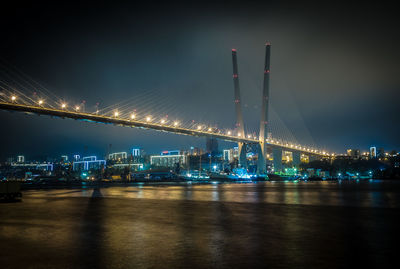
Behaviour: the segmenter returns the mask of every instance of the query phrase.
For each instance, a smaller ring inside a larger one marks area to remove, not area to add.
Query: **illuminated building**
[[[223,159],[226,161],[231,162],[233,160],[233,156],[232,151],[231,149],[224,149],[223,152]]]
[[[141,156],[141,150],[138,148],[133,148],[132,151],[132,155],[133,157],[137,157]]]
[[[62,162],[66,163],[64,162],[68,162],[68,156],[67,155],[63,155],[61,156]]]
[[[233,157],[234,158],[238,158],[239,154],[238,147],[234,147],[233,150],[233,155],[232,153]]]
[[[116,152],[118,153],[113,153],[109,154],[108,159],[110,160],[119,161],[126,160],[127,158],[127,152]]]
[[[160,155],[156,155],[150,156],[150,161],[151,165],[161,167],[168,167],[172,168],[176,166],[175,165],[179,163],[181,166],[186,164],[187,162],[187,156],[183,154],[178,150],[173,150],[175,151],[163,151]]]
[[[197,147],[192,147],[194,146],[190,147],[189,155],[193,156],[197,156],[203,154],[203,153],[202,149],[201,149]]]
[[[377,156],[376,147],[370,147],[370,154],[371,158],[376,158]]]
[[[25,161],[25,160],[24,156],[20,155],[21,156],[17,156],[17,162],[20,163],[24,163]]]
[[[73,170],[76,171],[84,171],[93,169],[97,170],[102,168],[105,167],[106,163],[106,161],[104,160],[97,160],[97,157],[95,156],[87,156],[89,157],[84,157],[83,156],[82,161],[75,161],[73,164]]]
[[[359,159],[360,157],[360,150],[358,149],[348,149],[347,151],[347,155],[352,158],[355,159]]]
[[[22,168],[25,170],[34,170],[49,171],[53,171],[54,167],[52,163],[33,163],[35,162],[27,163],[21,163],[17,162],[19,163],[11,163],[11,167],[16,168]]]

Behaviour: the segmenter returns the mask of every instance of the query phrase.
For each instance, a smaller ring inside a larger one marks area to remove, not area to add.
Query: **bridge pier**
[[[292,153],[293,162],[293,166],[298,167],[300,165],[301,161],[301,153],[299,151],[295,151],[293,152]]]
[[[238,159],[239,167],[243,168],[247,168],[247,159],[246,155],[247,151],[247,145],[245,143],[239,142],[238,145]]]
[[[262,142],[261,141],[258,145],[258,156],[257,173],[259,175],[263,175],[267,174],[266,168],[266,164],[265,155],[266,155],[265,144]]]
[[[282,170],[282,149],[280,148],[274,147],[272,150],[273,160],[274,168],[274,172],[281,172]]]

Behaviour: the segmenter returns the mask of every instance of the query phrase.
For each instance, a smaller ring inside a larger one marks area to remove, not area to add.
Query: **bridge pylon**
[[[261,112],[260,124],[259,141],[258,164],[257,174],[264,175],[266,174],[266,156],[267,152],[266,137],[268,133],[269,99],[269,95],[270,89],[269,91],[270,69],[270,57],[271,45],[268,41],[265,45],[266,52],[265,53],[264,77],[263,84],[263,90]]]
[[[238,135],[244,138],[245,137],[244,128],[244,124],[242,111],[241,104],[241,97],[240,92],[239,79],[237,59],[237,53],[236,49],[232,49],[233,76],[234,88],[234,98],[236,117],[236,126],[238,134]],[[239,165],[241,167],[247,168],[246,149],[246,144],[239,141],[238,146],[238,152],[239,158],[238,157]]]

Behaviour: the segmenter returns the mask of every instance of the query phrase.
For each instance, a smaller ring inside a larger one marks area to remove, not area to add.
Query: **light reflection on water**
[[[400,237],[398,226],[400,197],[400,182],[374,181],[370,182],[267,182],[243,184],[225,184],[139,185],[99,188],[43,190],[24,191],[22,203],[0,204],[0,264],[5,268],[313,268],[337,268],[360,267],[364,264],[370,267],[382,268],[384,264],[390,265],[398,261],[397,247]]]
[[[140,199],[174,200],[210,201],[219,202],[262,203],[277,204],[300,205],[356,206],[361,207],[383,207],[396,208],[400,207],[400,182],[372,180],[374,181],[353,182],[264,182],[241,184],[230,183],[216,184],[195,184],[173,185],[141,185],[117,186],[100,188],[96,194],[93,189],[34,190],[25,192],[24,197],[41,197],[45,196],[49,197],[95,197],[100,194],[102,197]]]

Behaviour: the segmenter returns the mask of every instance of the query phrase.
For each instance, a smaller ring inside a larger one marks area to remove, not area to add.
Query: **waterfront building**
[[[106,161],[104,160],[97,160],[97,157],[95,156],[87,156],[89,157],[84,157],[83,156],[82,161],[75,161],[73,164],[73,170],[76,171],[84,171],[93,169],[97,170],[101,169],[106,166]]]
[[[150,162],[152,166],[173,168],[174,167],[178,164],[182,166],[186,164],[187,162],[187,156],[182,153],[182,152],[178,150],[173,150],[175,151],[164,151],[159,155],[154,155],[150,156]]]
[[[127,159],[127,152],[116,152],[118,153],[113,153],[109,154],[108,158],[109,160],[118,161],[122,161]]]

